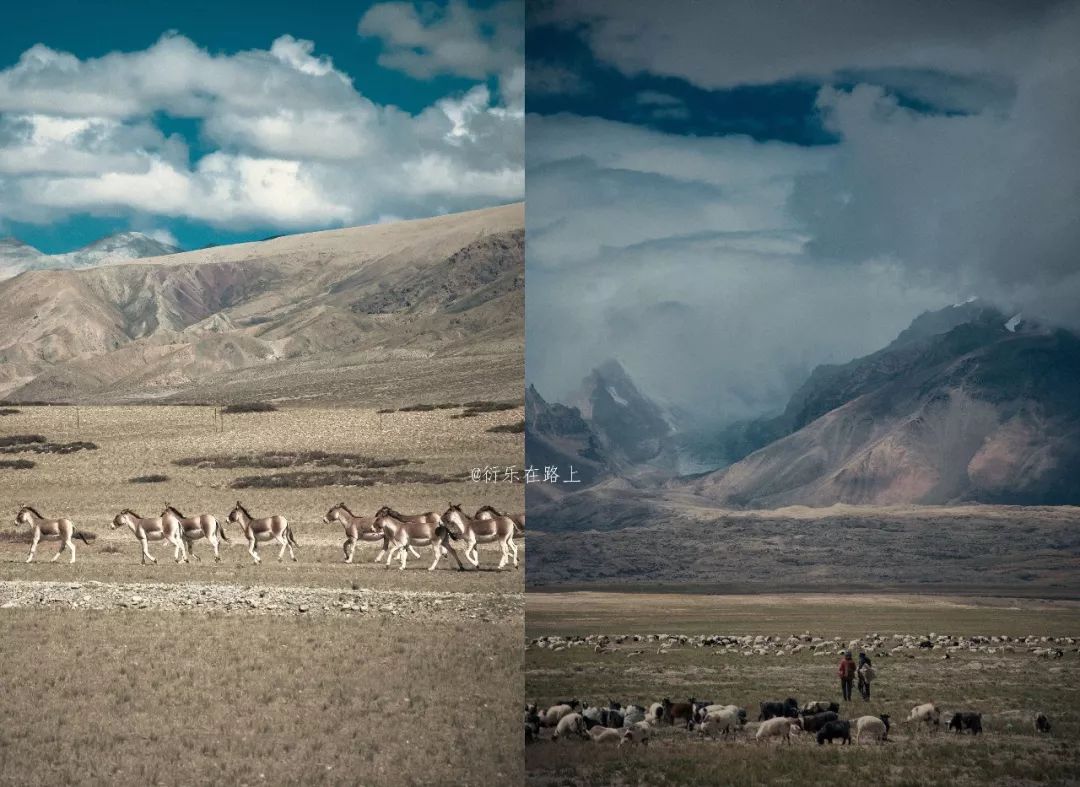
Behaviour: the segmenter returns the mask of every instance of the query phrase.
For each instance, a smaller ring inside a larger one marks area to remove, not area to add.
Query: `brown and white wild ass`
[[[449,552],[457,562],[459,571],[465,568],[452,545],[450,540],[458,540],[459,536],[441,522],[437,523],[410,521],[404,521],[391,514],[389,508],[385,507],[376,512],[375,524],[385,537],[384,551],[389,546],[386,563],[388,569],[395,555],[400,555],[400,570],[405,570],[407,558],[407,549],[410,545],[423,546],[432,546],[434,559],[428,570],[434,570],[445,552]]]
[[[77,531],[72,521],[66,518],[48,519],[31,506],[23,506],[16,515],[15,526],[28,525],[32,530],[32,540],[29,554],[26,563],[32,562],[39,542],[43,538],[50,540],[56,539],[60,541],[59,549],[50,562],[55,562],[67,547],[70,552],[70,564],[75,562],[76,552],[72,537],[79,537],[85,544],[90,545],[83,533]]]
[[[206,538],[213,548],[215,561],[221,561],[219,549],[221,539],[228,541],[227,534],[215,516],[208,514],[201,514],[191,517],[185,517],[173,506],[167,504],[161,516],[164,523],[169,526],[173,519],[179,526],[187,554],[201,561],[193,549],[193,542],[199,539]]]
[[[386,553],[388,546],[386,538],[381,528],[376,528],[374,518],[371,519],[354,515],[344,503],[339,503],[331,508],[323,518],[324,523],[329,524],[335,522],[342,525],[345,531],[346,539],[343,544],[344,562],[352,563],[357,542],[362,541],[371,543],[382,541],[383,547],[375,558],[375,562],[379,562]],[[421,556],[410,543],[407,548],[414,557]]]
[[[145,564],[147,557],[153,563],[158,562],[148,551],[148,541],[166,540],[174,545],[174,558],[176,562],[187,561],[187,553],[183,542],[182,531],[178,523],[172,520],[168,525],[162,517],[152,518],[146,518],[142,517],[130,509],[124,509],[112,522],[112,529],[127,526],[142,544],[142,556],[141,563]]]
[[[254,518],[238,500],[235,506],[228,516],[228,522],[238,524],[241,528],[248,543],[249,552],[257,565],[262,560],[257,553],[257,542],[275,541],[282,546],[277,559],[281,561],[287,547],[292,561],[297,561],[293,547],[298,546],[287,519],[280,514],[262,518]]]
[[[517,529],[516,536],[523,536],[525,529],[525,513],[513,513],[505,514],[501,513],[491,505],[486,505],[478,509],[474,519],[487,519],[505,516],[511,519],[514,523]]]
[[[479,567],[477,544],[495,542],[499,544],[503,555],[497,568],[503,569],[507,562],[512,559],[514,567],[518,568],[517,547],[513,541],[517,526],[511,518],[502,516],[480,519],[466,517],[460,505],[451,504],[442,517],[444,522],[459,529],[466,542],[465,553],[467,558],[475,567]]]

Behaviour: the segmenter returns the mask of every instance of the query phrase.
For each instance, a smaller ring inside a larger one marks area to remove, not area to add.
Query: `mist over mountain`
[[[631,480],[639,504],[645,498],[684,494],[721,508],[772,508],[791,505],[829,506],[838,503],[872,505],[987,503],[1047,505],[1080,503],[1080,335],[1004,312],[983,301],[971,300],[919,315],[883,349],[845,363],[818,366],[790,398],[784,411],[774,416],[733,423],[718,432],[699,432],[690,424],[675,428],[658,406],[636,388],[621,366],[605,364],[587,377],[573,411],[604,458],[607,475],[597,476],[597,486],[574,499],[578,512],[619,505],[618,479]],[[675,465],[664,459],[689,450],[705,472],[677,479]]]

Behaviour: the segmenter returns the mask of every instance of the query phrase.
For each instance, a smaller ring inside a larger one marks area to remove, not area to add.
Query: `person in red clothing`
[[[838,672],[840,679],[843,697],[844,701],[851,701],[852,697],[852,690],[857,668],[850,651],[847,651],[840,662]]]

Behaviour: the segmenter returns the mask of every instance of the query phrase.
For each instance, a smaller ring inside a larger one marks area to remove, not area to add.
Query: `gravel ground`
[[[347,591],[302,587],[251,586],[196,583],[127,583],[24,581],[0,581],[0,608],[52,607],[101,610],[132,609],[152,609],[165,611],[198,610],[240,614],[293,615],[380,616],[422,621],[460,619],[492,623],[520,617],[524,614],[523,594],[505,593],[470,593],[374,590],[363,588]]]

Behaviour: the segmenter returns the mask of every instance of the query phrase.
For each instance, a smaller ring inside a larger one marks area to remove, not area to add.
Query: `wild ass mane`
[[[37,509],[32,506],[28,505],[24,505],[21,510],[20,513],[23,511],[28,511],[36,517],[40,519],[46,519]]]

